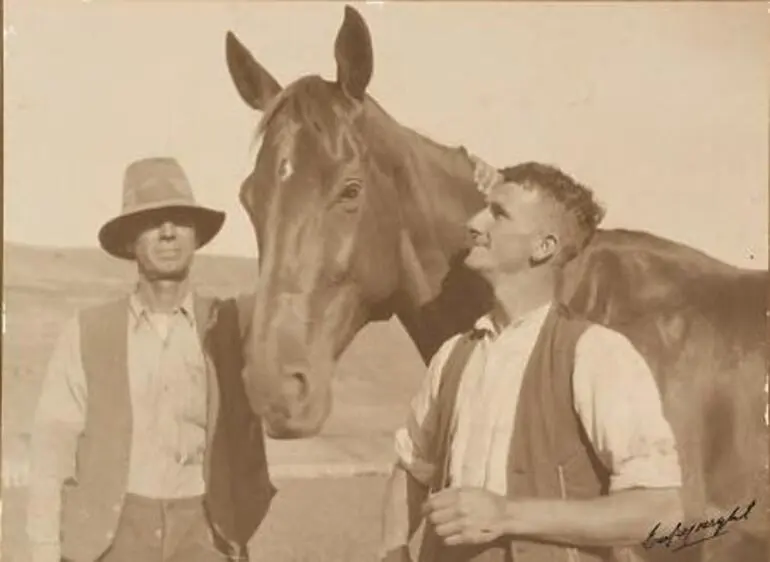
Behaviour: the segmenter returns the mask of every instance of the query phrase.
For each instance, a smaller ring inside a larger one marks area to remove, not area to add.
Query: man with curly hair
[[[571,315],[554,300],[560,269],[589,242],[605,214],[590,190],[554,166],[531,162],[497,170],[477,160],[476,179],[488,202],[468,224],[473,243],[464,263],[484,277],[494,289],[495,305],[470,331],[447,340],[432,359],[422,386],[412,402],[406,425],[396,433],[397,462],[388,486],[384,517],[382,558],[391,561],[411,559],[407,545],[421,522],[427,523],[419,557],[422,562],[508,561],[523,562],[603,562],[617,559],[622,547],[640,544],[659,521],[666,528],[682,518],[680,463],[672,431],[663,414],[660,394],[647,363],[622,334]]]

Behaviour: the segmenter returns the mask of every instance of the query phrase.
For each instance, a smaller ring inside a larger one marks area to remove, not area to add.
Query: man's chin
[[[464,265],[468,268],[474,271],[480,272],[487,268],[485,262],[484,257],[479,255],[479,249],[473,249],[464,257]]]
[[[166,269],[160,268],[153,275],[154,279],[158,281],[175,281],[177,282],[185,280],[189,275],[189,268],[170,268]]]

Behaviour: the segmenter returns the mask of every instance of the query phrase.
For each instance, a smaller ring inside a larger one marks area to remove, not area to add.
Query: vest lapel
[[[128,331],[133,319],[129,317],[128,298],[120,298],[82,311],[79,316],[81,335],[81,358],[88,391],[85,431],[78,442],[77,459],[77,485],[65,484],[62,490],[62,512],[61,517],[62,555],[73,560],[95,560],[109,547],[111,536],[118,524],[120,510],[115,506],[121,506],[126,491],[130,461],[133,417],[127,359]]]
[[[201,342],[203,343],[206,335],[208,326],[212,323],[211,313],[212,311],[213,299],[208,297],[199,296],[196,292],[193,296],[193,304],[195,319],[199,336],[201,338]]]
[[[193,304],[196,326],[201,344],[201,348],[206,368],[207,390],[207,402],[206,449],[204,456],[204,478],[208,484],[211,467],[211,455],[212,445],[219,413],[219,386],[215,367],[209,351],[208,338],[209,329],[215,321],[214,299],[201,296],[196,293],[193,296]]]

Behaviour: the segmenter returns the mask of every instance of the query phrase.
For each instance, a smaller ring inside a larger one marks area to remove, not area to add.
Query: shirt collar
[[[504,332],[515,330],[526,324],[542,321],[552,306],[551,301],[542,306],[532,310],[512,321],[502,329],[493,321],[491,313],[486,314],[478,319],[475,323],[473,330],[478,336],[490,338],[494,339]]]
[[[129,296],[129,308],[135,320],[135,328],[140,323],[147,320],[151,312],[148,306],[142,300],[139,296],[136,290]],[[188,291],[179,306],[173,312],[173,314],[181,314],[187,320],[190,325],[194,327],[195,323],[194,306],[194,297],[192,291]]]

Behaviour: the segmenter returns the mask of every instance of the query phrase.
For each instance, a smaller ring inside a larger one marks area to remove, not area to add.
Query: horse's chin
[[[272,439],[281,440],[288,440],[308,438],[317,436],[321,431],[326,420],[326,416],[313,421],[308,421],[304,419],[294,418],[288,417],[284,415],[266,414],[263,417],[263,425],[267,436]]]
[[[265,432],[270,438],[283,440],[313,437],[319,434],[323,428],[331,412],[332,407],[331,388],[323,382],[319,383],[312,392],[308,393],[297,391],[297,385],[290,381],[284,381],[292,383],[282,385],[279,391],[270,395],[261,416]]]

